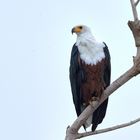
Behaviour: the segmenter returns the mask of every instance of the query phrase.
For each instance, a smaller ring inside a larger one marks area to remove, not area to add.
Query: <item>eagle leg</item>
[[[92,97],[90,101],[89,102],[90,105],[94,106],[93,100],[94,101],[95,101],[99,102],[100,100],[100,98],[98,97],[94,97],[96,96]]]
[[[98,97],[93,96],[90,101],[99,101],[101,99]]]

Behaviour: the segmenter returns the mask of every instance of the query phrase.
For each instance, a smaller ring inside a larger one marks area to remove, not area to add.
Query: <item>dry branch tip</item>
[[[140,0],[138,0],[135,2],[135,6],[137,6],[140,1]]]

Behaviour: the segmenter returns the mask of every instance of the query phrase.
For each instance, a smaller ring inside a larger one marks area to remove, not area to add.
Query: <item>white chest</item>
[[[79,43],[78,48],[80,55],[80,57],[86,64],[91,65],[96,65],[97,62],[99,62],[104,58],[105,58],[104,50],[103,49],[104,45],[105,44],[101,43],[96,42],[98,43],[93,42],[95,43],[87,42],[89,43],[83,42],[85,43],[80,42],[82,43]]]

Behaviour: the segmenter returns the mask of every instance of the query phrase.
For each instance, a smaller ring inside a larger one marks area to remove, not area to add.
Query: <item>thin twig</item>
[[[135,6],[137,6],[140,1],[140,0],[138,0],[135,2]]]
[[[130,0],[132,8],[134,19],[134,21],[138,21],[138,16],[135,3],[134,0]]]
[[[80,138],[92,135],[99,134],[103,133],[108,132],[122,128],[132,125],[140,121],[140,118],[138,118],[134,120],[126,123],[122,124],[107,128],[99,130],[93,131],[95,132],[90,131],[90,132],[81,133],[77,134],[77,139],[81,139]]]

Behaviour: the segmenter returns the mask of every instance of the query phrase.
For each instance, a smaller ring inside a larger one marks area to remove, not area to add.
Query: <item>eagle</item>
[[[84,25],[78,25],[71,29],[72,35],[74,32],[77,36],[77,39],[75,44],[73,45],[71,53],[70,66],[69,73],[70,71],[70,81],[73,100],[74,104],[77,115],[78,117],[88,105],[94,100],[100,100],[101,95],[102,95],[104,90],[110,85],[111,70],[110,55],[107,45],[103,42],[99,41],[93,36],[91,31],[90,28]],[[86,121],[83,125],[83,126],[86,131],[86,128],[90,126],[92,123],[91,131],[95,131],[98,125],[98,124],[102,123],[106,113],[108,102],[108,97],[93,113]]]

